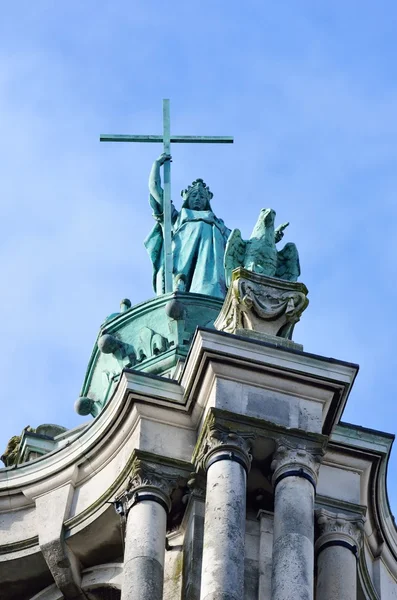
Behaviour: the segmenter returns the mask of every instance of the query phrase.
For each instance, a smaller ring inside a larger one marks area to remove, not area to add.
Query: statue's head
[[[209,188],[202,179],[197,179],[186,189],[181,191],[181,195],[183,199],[182,208],[188,208],[192,210],[211,210],[210,200],[212,199],[213,195]]]

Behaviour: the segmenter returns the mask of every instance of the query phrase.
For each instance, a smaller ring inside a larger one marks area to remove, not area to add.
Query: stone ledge
[[[256,331],[238,328],[237,328],[235,332],[236,335],[273,344],[278,347],[286,348],[303,352],[303,345],[295,342],[291,340],[280,337]]]

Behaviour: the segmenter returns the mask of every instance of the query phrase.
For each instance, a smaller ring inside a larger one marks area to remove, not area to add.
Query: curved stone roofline
[[[206,363],[201,358],[208,360],[209,352],[214,347],[214,354],[226,354],[240,363],[247,359],[251,365],[256,361],[260,364],[274,362],[274,368],[281,371],[290,368],[292,362],[295,372],[307,373],[308,366],[313,377],[318,377],[342,380],[346,386],[346,395],[348,394],[358,369],[357,365],[302,352],[275,347],[271,344],[255,341],[205,329],[200,327],[196,332],[179,382],[161,377],[132,370],[125,370],[110,401],[106,405],[101,414],[80,430],[81,425],[74,429],[78,433],[68,444],[30,462],[17,466],[0,469],[0,495],[3,490],[30,484],[39,479],[53,475],[66,467],[79,461],[96,445],[96,452],[104,442],[104,434],[112,428],[120,414],[125,408],[124,403],[131,395],[131,400],[144,398],[146,403],[157,405],[177,404],[182,414],[187,416],[183,419],[191,427],[196,427],[201,417],[201,413],[193,413],[193,423],[186,412],[191,411],[190,403],[195,397],[193,391]],[[144,386],[146,391],[142,397],[141,390]]]

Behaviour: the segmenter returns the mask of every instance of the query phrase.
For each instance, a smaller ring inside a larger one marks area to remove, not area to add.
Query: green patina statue
[[[225,225],[222,219],[217,218],[211,208],[212,193],[202,179],[197,179],[186,189],[181,192],[183,200],[181,211],[177,211],[171,201],[173,289],[224,298],[231,281],[231,274],[234,269],[240,266],[257,273],[290,281],[297,281],[300,274],[299,257],[295,244],[289,243],[281,251],[277,251],[276,245],[282,238],[288,222],[274,229],[275,210],[269,209],[262,209],[249,241],[244,241],[239,230],[235,228],[232,232]],[[161,184],[160,167],[171,160],[171,155],[164,153],[153,164],[149,179],[149,198],[156,224],[145,241],[153,266],[153,285],[155,292],[159,295],[164,293],[164,236],[163,232],[164,194]]]
[[[229,237],[225,249],[224,262],[227,286],[230,286],[232,273],[234,269],[241,266],[250,271],[264,275],[292,282],[296,282],[300,274],[299,256],[295,244],[289,243],[279,252],[276,248],[276,244],[283,238],[284,230],[290,223],[284,223],[275,229],[274,224],[276,214],[274,209],[262,209],[249,240],[243,241],[240,230],[234,228]]]
[[[216,217],[211,207],[212,193],[202,179],[197,179],[186,189],[181,192],[183,203],[179,213],[172,204],[171,209],[173,270],[174,290],[198,293],[224,299],[226,293],[225,271],[223,263],[225,248],[230,232],[222,220]],[[163,221],[164,205],[160,174],[160,167],[167,161],[171,160],[171,156],[163,153],[153,164],[149,179],[150,203],[157,223],[145,241],[146,246],[153,264],[153,287],[158,295],[164,293],[164,264]]]

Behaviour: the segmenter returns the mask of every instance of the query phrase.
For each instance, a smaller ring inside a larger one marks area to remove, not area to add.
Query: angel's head
[[[192,210],[211,210],[210,200],[212,199],[213,195],[209,188],[202,179],[197,179],[186,189],[181,191],[181,195],[183,199],[182,208],[188,208]]]

